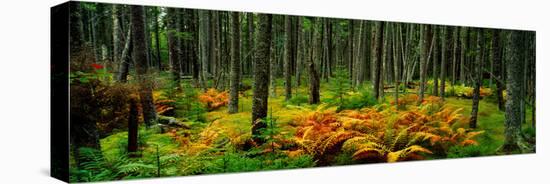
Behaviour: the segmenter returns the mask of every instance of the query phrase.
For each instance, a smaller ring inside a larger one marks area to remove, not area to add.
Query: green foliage
[[[335,75],[330,81],[330,85],[329,89],[332,96],[331,102],[338,106],[342,106],[344,104],[344,100],[347,96],[347,91],[351,90],[350,86],[350,82],[351,84],[349,77],[347,70],[346,70],[341,67],[335,71]]]
[[[454,146],[450,148],[447,154],[448,159],[449,158],[456,158],[475,157],[493,155],[495,154],[496,150],[486,145],[480,144],[480,145],[460,146]]]
[[[190,121],[194,121],[205,122],[206,120],[205,116],[204,116],[207,111],[203,104],[199,102],[198,97],[198,93],[196,89],[192,87],[190,83],[183,83],[182,91],[183,91],[180,97],[176,99],[176,117],[184,117]]]
[[[244,172],[268,170],[302,168],[314,167],[315,163],[310,155],[304,155],[296,157],[288,157],[283,154],[271,154],[252,157],[242,152],[228,151],[222,153],[223,155],[212,157],[214,156],[200,156],[190,157],[182,161],[182,165],[186,165],[182,170],[181,175],[213,174],[215,173],[230,172]]]
[[[307,95],[297,94],[293,96],[292,97],[292,98],[284,103],[286,103],[286,105],[298,105],[298,106],[303,104],[307,104],[308,102],[308,97]]]
[[[349,97],[344,99],[343,104],[337,109],[339,110],[352,109],[360,109],[366,107],[371,107],[377,104],[378,104],[378,102],[372,93],[372,91],[367,88],[361,88],[357,93],[353,93],[349,95]]]
[[[103,66],[96,64],[92,64],[92,69],[94,69],[90,72],[77,71],[73,72],[70,73],[70,78],[69,82],[72,84],[77,81],[80,83],[85,84],[89,83],[93,80],[97,80],[103,82],[111,82],[113,79],[113,75],[109,72],[108,72],[106,68],[103,68]]]

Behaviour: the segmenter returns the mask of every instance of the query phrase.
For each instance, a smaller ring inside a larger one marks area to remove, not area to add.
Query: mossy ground
[[[143,159],[153,157],[157,154],[156,145],[159,145],[159,155],[178,154],[183,158],[171,168],[175,175],[186,175],[225,172],[265,170],[272,169],[306,167],[315,166],[315,162],[309,157],[290,158],[285,154],[278,154],[256,157],[250,157],[250,152],[240,150],[232,146],[217,147],[218,142],[222,142],[226,139],[233,141],[237,140],[242,142],[250,138],[252,101],[252,90],[248,90],[240,94],[238,113],[228,114],[226,106],[205,113],[205,122],[187,122],[191,128],[187,130],[177,130],[175,135],[169,132],[161,133],[155,130],[140,128],[140,142]],[[477,138],[478,145],[464,148],[452,149],[453,153],[449,153],[448,157],[460,157],[494,155],[496,151],[504,142],[504,113],[498,109],[497,104],[489,99],[481,99],[479,106],[478,130],[482,130],[486,132]],[[313,107],[316,105],[307,105],[303,98],[307,96],[307,86],[303,85],[293,89],[293,96],[301,96],[302,98],[298,104],[291,104],[285,101],[283,85],[283,81],[277,81],[276,95],[270,95],[269,99],[268,112],[277,123],[277,127],[281,129],[281,134],[293,135],[296,130],[292,124],[295,117],[299,115],[300,111],[296,110],[297,106]],[[103,153],[107,159],[114,160],[124,153],[127,136],[127,132],[119,132],[111,135],[101,140],[101,145]],[[471,111],[472,99],[453,97],[447,97],[444,105],[463,109],[462,113],[469,118]],[[324,102],[333,97],[329,89],[331,83],[321,82],[321,101]],[[338,155],[334,165],[353,164],[348,155]],[[386,93],[386,97],[378,103],[389,103],[393,98],[392,93]],[[531,124],[530,108],[527,108],[527,122],[523,128],[529,128]],[[177,137],[182,134],[192,134],[186,138]],[[249,78],[243,82],[248,85],[252,83]],[[158,91],[154,94],[159,95]]]

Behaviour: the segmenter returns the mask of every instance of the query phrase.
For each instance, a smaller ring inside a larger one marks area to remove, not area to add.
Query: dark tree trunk
[[[428,25],[421,25],[420,34],[421,34],[420,41],[420,63],[419,70],[420,80],[420,84],[418,94],[419,92],[418,104],[422,103],[424,99],[424,95],[426,86],[426,82],[429,57],[434,44],[434,39],[430,37],[431,27]],[[431,43],[428,43],[430,39],[432,40]],[[430,49],[427,48],[429,47]]]
[[[313,44],[311,48],[310,49],[310,53],[308,65],[309,81],[309,96],[308,100],[309,104],[316,104],[320,102],[320,91],[319,93],[320,83],[319,76],[316,65],[315,66],[315,61],[319,59],[320,51],[319,47],[320,43],[320,40],[316,37],[319,37],[318,32],[315,31],[316,26],[316,22],[315,18],[312,18],[312,25],[311,23],[312,28],[310,31],[310,40]]]
[[[379,99],[380,95],[380,88],[384,86],[380,86],[381,80],[382,56],[383,42],[384,34],[383,36],[384,26],[384,22],[377,22],[376,29],[376,33],[375,40],[374,44],[375,44],[374,54],[375,71],[373,84],[374,86],[374,95],[376,99]]]
[[[137,152],[138,148],[138,112],[137,101],[135,98],[131,97],[129,103],[128,127],[128,145],[127,149],[128,153],[132,153]]]
[[[210,32],[210,13],[206,10],[198,10],[199,12],[199,44],[200,48],[199,48],[201,64],[200,77],[200,86],[206,91],[208,83],[208,64],[210,60],[211,55],[210,44],[211,35]]]
[[[476,128],[477,126],[477,118],[479,109],[480,91],[481,84],[482,80],[484,53],[484,45],[483,47],[484,42],[483,38],[484,38],[483,32],[481,29],[477,29],[476,51],[476,65],[474,65],[475,69],[473,74],[475,78],[474,79],[474,84],[473,101],[470,121],[469,124],[470,128]]]
[[[467,43],[467,39],[466,39],[468,31],[466,27],[461,27],[460,32],[460,41],[461,45],[460,54],[460,80],[462,84],[465,84],[466,82],[466,74],[465,70],[466,66],[466,55]]]
[[[159,34],[160,36],[159,25],[158,21],[159,23],[158,17],[160,13],[160,9],[157,7],[155,7],[154,10],[154,25],[155,37],[156,55],[156,59],[159,71],[162,71],[162,69],[161,54],[160,49],[160,41]]]
[[[497,89],[496,94],[497,92],[498,106],[499,110],[504,111],[505,111],[505,107],[503,93],[505,85],[504,83],[503,72],[504,68],[502,60],[502,55],[501,50],[502,52],[501,44],[500,33],[501,32],[496,29],[494,29],[492,33],[492,53],[493,57],[492,57],[495,70],[495,77],[497,78],[496,83]]]
[[[269,63],[270,49],[272,29],[272,15],[266,14],[259,14],[259,30],[257,37],[258,42],[255,57],[254,82],[253,96],[252,107],[252,135],[255,142],[261,144],[266,141],[259,137],[261,129],[267,127],[263,119],[267,116],[268,96],[268,91],[269,87],[268,84],[270,71],[269,68]]]
[[[355,87],[354,76],[354,67],[353,62],[354,54],[353,50],[354,48],[353,44],[354,40],[354,22],[353,20],[349,20],[348,33],[349,31],[348,37],[347,44],[348,42],[347,51],[348,70],[348,71],[350,78],[350,79],[352,82],[352,86]]]
[[[153,103],[152,92],[152,82],[148,71],[147,50],[145,43],[145,32],[143,18],[143,6],[131,6],[131,18],[133,41],[133,58],[135,66],[138,81],[140,85],[139,89],[140,99],[142,107],[144,121],[147,126],[152,125],[156,121],[157,117],[155,107]]]
[[[444,26],[443,29],[443,33],[441,43],[442,43],[441,58],[441,63],[440,78],[441,82],[439,96],[440,94],[441,99],[444,99],[445,95],[445,89],[447,73],[447,65],[448,59],[447,50],[448,28],[449,27]]]
[[[292,35],[292,27],[291,16],[286,15],[288,16],[285,16],[285,40],[284,51],[285,55],[284,60],[284,67],[285,89],[285,101],[287,101],[291,99],[292,95],[292,77],[291,75],[292,65],[291,65],[293,57],[292,56],[292,44],[293,40]]]
[[[240,76],[240,34],[239,13],[237,12],[231,12],[231,18],[232,26],[231,24],[232,32],[231,62],[230,81],[230,88],[229,109],[229,113],[234,113],[238,112],[238,107],[239,99],[238,93],[240,81],[239,82]]]
[[[70,6],[71,12],[69,16],[70,16],[70,52],[72,54],[79,54],[81,50],[84,45],[83,24],[82,20],[80,2],[71,2]]]
[[[441,41],[440,36],[440,32],[442,28],[443,27],[437,26],[434,27],[433,35],[433,39],[435,39],[434,45],[433,60],[433,65],[432,72],[433,82],[432,95],[435,96],[439,96],[438,92],[439,86],[438,65],[441,60],[440,59],[440,49],[439,51]]]
[[[166,31],[169,53],[170,67],[170,71],[172,76],[172,80],[177,89],[179,89],[179,82],[181,77],[180,74],[180,57],[179,59],[180,54],[178,44],[178,38],[176,37],[177,31],[178,33],[177,18],[178,14],[177,13],[178,10],[173,8],[167,8],[167,26]]]
[[[451,72],[452,77],[451,81],[451,85],[456,85],[457,69],[457,67],[458,43],[459,28],[454,26],[453,30],[453,40],[452,38],[453,43],[452,60],[452,68],[451,66],[452,74]]]

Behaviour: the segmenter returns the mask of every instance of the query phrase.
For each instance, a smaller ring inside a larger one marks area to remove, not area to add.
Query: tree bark
[[[492,53],[493,57],[492,57],[495,70],[496,79],[497,77],[496,83],[497,89],[496,93],[498,101],[498,107],[500,111],[505,111],[505,104],[503,95],[504,87],[505,87],[503,75],[503,71],[505,67],[503,66],[502,57],[502,51],[500,35],[500,31],[496,29],[495,28],[492,32]]]
[[[127,82],[127,76],[129,72],[130,63],[132,59],[131,54],[133,47],[132,34],[131,29],[128,29],[126,37],[125,42],[124,48],[121,55],[121,60],[118,73],[117,80],[119,82],[123,83]]]
[[[507,94],[505,119],[505,141],[502,149],[506,152],[510,152],[520,150],[522,141],[521,130],[521,114],[520,105],[522,101],[521,90],[521,86],[523,82],[522,67],[523,69],[523,58],[520,57],[522,48],[523,36],[524,33],[520,31],[510,31],[507,40],[506,52],[507,76]]]
[[[133,58],[135,66],[137,77],[139,84],[140,91],[139,91],[144,121],[147,126],[151,126],[155,121],[156,123],[157,116],[152,96],[152,82],[148,71],[147,50],[145,43],[145,32],[143,18],[143,6],[137,6],[133,5],[131,8],[131,20],[133,40]]]
[[[480,29],[477,30],[476,51],[476,63],[474,73],[475,78],[474,87],[473,100],[472,107],[471,116],[469,124],[470,128],[476,128],[477,126],[477,118],[479,109],[480,91],[481,84],[482,80],[484,53],[483,38],[484,38],[483,33],[484,32]]]
[[[448,35],[448,30],[449,28],[445,26],[446,27],[442,27],[443,29],[443,36],[442,34],[443,40],[442,38],[441,62],[440,79],[441,81],[440,90],[439,94],[442,100],[444,100],[445,94],[445,89],[447,73],[447,64],[448,60],[447,51],[448,50],[447,47],[448,41],[447,43]]]
[[[230,81],[230,91],[229,106],[228,110],[230,114],[238,112],[239,96],[238,96],[240,73],[240,34],[239,13],[237,12],[231,12],[231,18],[232,26],[231,24],[232,32],[231,62]]]
[[[132,153],[137,152],[138,148],[138,110],[136,98],[130,97],[129,105],[128,126],[128,142],[127,149],[128,153]]]
[[[211,35],[210,34],[210,18],[209,11],[205,10],[198,10],[199,12],[199,48],[201,64],[200,77],[199,82],[200,80],[200,86],[204,89],[202,90],[206,91],[208,87],[208,64],[210,60],[210,46],[209,41]]]
[[[440,52],[439,48],[441,41],[441,40],[439,32],[441,31],[442,27],[440,26],[435,26],[433,30],[433,39],[435,39],[434,46],[433,59],[433,65],[432,72],[433,82],[432,95],[435,96],[439,96],[438,92],[439,88],[439,86],[438,65],[441,60],[440,59]]]
[[[292,95],[292,77],[291,75],[292,65],[291,65],[293,57],[292,56],[292,45],[293,41],[292,34],[292,27],[291,16],[287,15],[285,17],[285,36],[284,55],[285,53],[284,60],[284,67],[285,89],[285,101],[287,101],[291,99]]]
[[[309,104],[316,104],[320,102],[320,95],[319,91],[320,85],[319,75],[315,63],[316,60],[319,60],[319,57],[320,53],[318,48],[320,47],[320,41],[318,38],[319,36],[317,31],[315,31],[316,25],[316,18],[311,18],[312,21],[310,33],[310,40],[313,44],[311,48],[310,49],[310,56],[308,64],[309,82],[309,96],[308,100]]]
[[[169,53],[170,67],[170,71],[172,76],[172,80],[175,84],[176,88],[179,89],[179,84],[181,76],[180,73],[181,69],[180,68],[180,50],[178,46],[178,40],[179,40],[176,36],[177,31],[178,33],[177,18],[178,14],[177,13],[178,10],[173,8],[167,8],[167,27],[166,31]]]
[[[375,62],[374,60],[375,65],[373,86],[374,84],[374,90],[373,88],[375,98],[379,100],[380,94],[380,88],[381,72],[380,72],[382,65],[382,58],[383,40],[384,36],[383,35],[384,26],[384,22],[378,22],[377,21],[376,26],[375,47],[374,52],[374,56]]]
[[[159,71],[162,71],[161,52],[160,51],[160,41],[159,34],[160,36],[159,25],[158,21],[159,22],[158,18],[160,9],[157,7],[155,7],[154,12],[155,10],[154,23],[155,38],[156,54],[156,59]]]
[[[258,44],[257,45],[257,50],[255,56],[254,83],[252,106],[252,134],[253,138],[256,143],[261,144],[265,142],[265,140],[258,136],[261,134],[260,129],[267,127],[263,119],[267,116],[268,96],[268,88],[269,90],[268,82],[270,72],[269,67],[269,60],[271,39],[272,29],[272,15],[266,14],[259,14],[259,31],[257,35]]]

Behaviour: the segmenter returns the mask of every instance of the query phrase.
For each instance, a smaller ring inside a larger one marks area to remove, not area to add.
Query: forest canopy
[[[75,182],[189,175],[373,163],[531,153],[536,151],[536,108],[535,32],[484,28],[285,15],[81,2],[70,2],[70,97],[71,127],[70,180]]]

